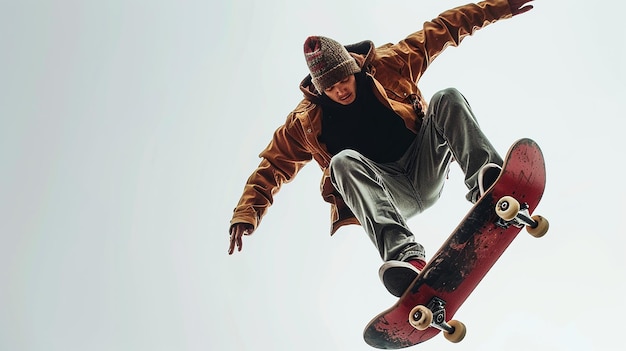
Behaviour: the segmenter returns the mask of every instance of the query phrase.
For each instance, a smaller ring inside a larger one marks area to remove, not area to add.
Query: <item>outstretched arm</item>
[[[292,180],[303,166],[312,159],[312,155],[305,146],[306,142],[304,138],[302,129],[295,120],[294,113],[291,113],[285,124],[277,129],[269,145],[260,155],[262,159],[258,167],[247,180],[243,193],[238,204],[234,210],[229,231],[230,236],[228,253],[233,254],[236,250],[241,251],[243,243],[243,237],[252,234],[258,226],[262,218],[274,201],[274,196],[284,184]]]
[[[405,39],[394,45],[390,44],[381,47],[376,51],[388,60],[395,61],[396,65],[407,65],[411,68],[407,71],[411,73],[410,79],[414,82],[419,81],[422,75],[435,59],[447,48],[451,46],[458,46],[464,38],[472,34],[476,31],[500,20],[507,19],[512,16],[529,10],[531,6],[526,4],[529,0],[487,0],[476,3],[471,3],[445,11],[430,21],[425,22],[421,30],[408,35]]]
[[[534,7],[531,5],[525,5],[528,3],[534,0],[509,0],[509,5],[513,16],[521,14],[526,12],[532,9]]]

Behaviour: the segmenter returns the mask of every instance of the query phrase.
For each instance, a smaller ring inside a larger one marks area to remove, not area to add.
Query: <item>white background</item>
[[[368,350],[361,333],[369,319],[395,302],[376,277],[380,259],[360,227],[351,226],[329,237],[329,209],[319,195],[320,169],[312,162],[276,196],[276,202],[255,234],[245,239],[243,252],[227,256],[229,221],[246,179],[259,162],[257,155],[302,96],[297,86],[307,72],[301,46],[308,35],[326,35],[346,44],[368,39],[377,45],[399,41],[444,10],[466,3],[452,0],[254,1],[21,0],[3,4],[0,15],[0,350]],[[492,25],[465,39],[459,48],[448,48],[433,64],[419,85],[428,100],[436,91],[453,85],[468,98],[486,134],[503,154],[515,139],[530,136],[540,144],[547,160],[548,185],[538,211],[551,221],[549,235],[537,240],[522,232],[455,317],[467,324],[469,334],[459,346],[438,337],[414,349],[431,350],[609,350],[620,345],[625,292],[623,156],[626,64],[622,18],[626,6],[621,1],[583,2],[537,0],[533,11]],[[469,209],[459,168],[454,166],[440,203],[409,222],[430,257]]]

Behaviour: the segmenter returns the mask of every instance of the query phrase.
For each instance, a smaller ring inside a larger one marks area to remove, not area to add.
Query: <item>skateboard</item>
[[[473,207],[405,292],[394,305],[371,320],[364,330],[364,339],[371,346],[383,349],[398,349],[418,344],[432,338],[442,331],[446,339],[452,342],[459,342],[465,337],[466,327],[462,322],[450,320],[521,230],[524,226],[532,236],[541,237],[547,232],[549,225],[546,219],[537,215],[531,216],[543,195],[546,179],[544,158],[538,145],[532,139],[522,139],[514,143],[507,153],[500,176]]]

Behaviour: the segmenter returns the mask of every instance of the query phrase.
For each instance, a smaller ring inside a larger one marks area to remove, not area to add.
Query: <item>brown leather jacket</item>
[[[345,46],[361,66],[374,78],[376,95],[380,101],[404,119],[407,128],[417,133],[421,121],[414,107],[420,105],[426,110],[426,103],[416,84],[432,61],[448,46],[457,46],[465,36],[471,35],[474,31],[498,20],[511,17],[511,11],[507,0],[489,0],[476,4],[470,4],[446,11],[430,22],[425,22],[422,30],[413,33],[397,44],[387,44],[377,48],[369,41]],[[257,227],[273,201],[273,196],[283,184],[292,180],[303,166],[313,159],[318,163],[322,170],[321,191],[323,199],[331,204],[331,235],[342,225],[359,223],[335,190],[330,181],[328,168],[331,156],[324,145],[317,140],[321,133],[322,109],[318,103],[319,96],[311,82],[311,77],[307,76],[302,82],[300,87],[305,97],[289,115],[284,125],[277,129],[270,143],[260,155],[262,161],[247,181],[241,198],[234,212],[231,224],[247,223]]]

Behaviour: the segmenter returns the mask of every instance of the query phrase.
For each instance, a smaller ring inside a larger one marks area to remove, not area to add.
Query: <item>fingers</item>
[[[242,248],[242,240],[241,238],[242,234],[240,230],[238,230],[238,226],[234,226],[231,228],[230,235],[230,243],[228,253],[231,256],[234,252],[236,246],[239,252]]]
[[[529,11],[534,8],[533,7],[532,5],[528,5],[519,9],[516,13],[516,15],[518,15]]]
[[[231,227],[230,234],[230,241],[228,253],[230,255],[234,254],[235,248],[237,248],[237,251],[241,251],[243,246],[243,241],[242,239],[243,235],[251,235],[253,231],[250,225],[240,224],[236,224]]]
[[[237,245],[237,240],[235,236],[231,234],[230,239],[230,243],[229,247],[228,254],[231,255],[234,253],[235,246]],[[241,251],[241,246],[242,242],[240,240],[240,244],[238,246],[238,251]]]
[[[509,3],[512,14],[514,16],[524,13],[534,8],[532,5],[527,5],[527,3],[534,1],[532,0],[509,0]]]

